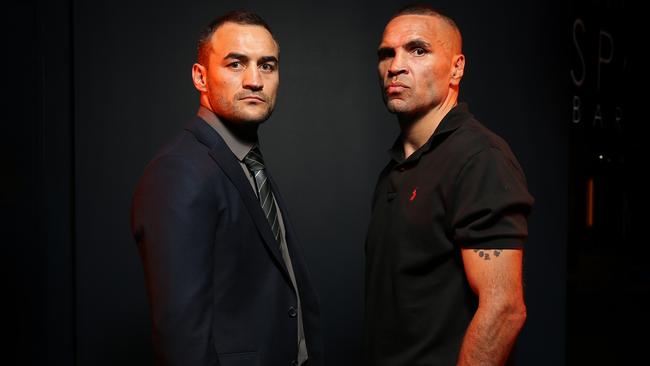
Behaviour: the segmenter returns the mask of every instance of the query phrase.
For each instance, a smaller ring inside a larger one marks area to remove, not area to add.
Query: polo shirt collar
[[[467,103],[460,103],[455,106],[445,115],[436,129],[428,141],[406,159],[404,159],[404,153],[403,148],[402,135],[400,134],[392,147],[388,152],[394,162],[400,164],[419,160],[420,156],[431,149],[435,145],[433,142],[441,137],[445,136],[459,128],[463,123],[465,121],[473,117],[473,116],[469,111]]]

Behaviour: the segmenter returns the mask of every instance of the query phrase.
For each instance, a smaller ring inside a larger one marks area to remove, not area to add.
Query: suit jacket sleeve
[[[216,352],[211,343],[211,334],[213,288],[212,277],[214,236],[218,213],[214,201],[214,195],[207,178],[186,158],[179,156],[167,156],[154,160],[146,170],[137,187],[132,207],[132,227],[144,268],[146,284],[149,296],[152,321],[154,351],[158,365],[206,366],[218,364]]]

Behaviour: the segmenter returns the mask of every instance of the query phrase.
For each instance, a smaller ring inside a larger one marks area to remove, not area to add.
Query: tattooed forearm
[[[491,254],[495,257],[501,256],[500,255],[502,251],[501,249],[488,250],[480,249],[474,249],[473,252],[478,253],[479,257],[483,258],[485,260],[491,260]]]

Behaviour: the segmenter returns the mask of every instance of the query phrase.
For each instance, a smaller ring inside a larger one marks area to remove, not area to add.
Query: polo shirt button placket
[[[291,306],[288,311],[288,315],[292,318],[295,318],[297,315],[297,309],[296,311],[295,307]]]

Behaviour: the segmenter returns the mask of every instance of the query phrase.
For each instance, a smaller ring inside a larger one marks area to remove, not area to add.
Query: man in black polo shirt
[[[478,122],[470,113],[466,105],[457,103],[459,84],[464,72],[465,59],[461,52],[461,35],[455,23],[447,17],[425,6],[410,6],[398,12],[386,26],[378,52],[378,68],[384,99],[388,109],[398,117],[401,133],[391,151],[392,158],[381,174],[374,194],[372,216],[366,243],[366,290],[365,357],[367,365],[413,366],[419,365],[500,365],[507,362],[512,348],[526,318],[522,281],[522,247],[527,235],[527,216],[533,203],[521,168],[506,142]]]

